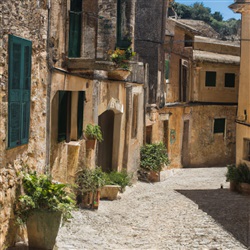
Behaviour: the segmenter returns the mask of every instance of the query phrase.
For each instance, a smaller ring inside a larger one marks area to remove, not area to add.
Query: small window
[[[151,144],[152,142],[152,126],[146,126],[146,142],[147,144]]]
[[[223,133],[224,135],[225,127],[225,119],[223,118],[217,118],[219,119],[214,119],[214,131],[215,135],[217,133]]]
[[[227,87],[234,88],[235,86],[235,74],[233,73],[226,73],[225,76],[225,87]]]
[[[211,71],[207,71],[206,73],[205,86],[210,87],[215,87],[216,85],[216,72]]]
[[[65,140],[68,142],[72,140],[76,140],[80,138],[82,136],[83,120],[84,104],[85,96],[85,92],[81,91],[77,92],[67,91],[59,91],[58,115],[58,140],[59,142]]]
[[[243,159],[247,161],[250,161],[250,139],[244,139],[244,148],[243,155],[244,153],[243,158]]]
[[[31,78],[31,64],[32,46],[32,42],[9,34],[9,64],[8,99],[8,147],[11,148],[28,143],[29,137],[30,113],[30,100]]]
[[[165,60],[165,78],[166,80],[169,79],[169,60]]]
[[[193,44],[192,37],[188,35],[185,35],[185,41],[184,46],[187,47],[192,47]]]
[[[68,56],[71,57],[80,57],[81,43],[81,30],[82,24],[81,26],[82,20],[82,0],[71,0],[70,2],[69,21],[69,47]]]
[[[129,1],[125,0],[117,0],[117,47],[124,49],[128,48],[131,44],[130,37],[130,30],[129,32],[130,27],[129,22],[130,14]]]

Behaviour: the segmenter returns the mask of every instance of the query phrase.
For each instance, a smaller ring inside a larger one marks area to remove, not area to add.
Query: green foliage
[[[160,143],[148,144],[147,144],[142,147],[141,146],[140,155],[140,160],[141,160],[140,164],[141,168],[152,171],[161,171],[163,167],[164,164],[168,164],[169,162],[168,156],[166,151],[167,151],[165,146],[161,141]]]
[[[110,55],[110,60],[116,64],[116,66],[126,70],[128,70],[128,65],[127,60],[131,60],[136,54],[137,53],[132,50],[131,46],[125,50],[117,48],[114,50],[112,50],[108,51],[109,57]]]
[[[239,164],[237,168],[235,165],[231,165],[227,166],[226,181],[233,181],[237,183],[249,183],[250,185],[250,170],[248,166],[244,163]]]
[[[121,172],[113,171],[109,173],[105,173],[105,185],[117,185],[121,186],[121,191],[124,191],[126,186],[130,186],[132,183],[132,175],[129,175],[124,168]]]
[[[55,183],[52,180],[51,176],[45,175],[39,175],[38,176],[36,172],[32,173],[25,173],[22,180],[23,186],[24,194],[19,196],[16,208],[16,212],[18,216],[18,220],[22,221],[26,220],[28,216],[34,209],[43,210],[53,211],[57,211],[61,212],[64,220],[65,220],[71,217],[71,212],[75,206],[74,195],[68,191],[69,187],[65,184]]]
[[[223,17],[221,13],[217,11],[213,13],[211,13],[211,9],[207,7],[205,7],[203,3],[199,3],[197,2],[190,6],[188,6],[184,4],[176,3],[174,0],[171,5],[177,14],[179,18],[184,19],[202,20],[213,27],[215,31],[219,33],[222,39],[225,39],[225,37],[238,35],[238,31],[239,31],[241,25],[241,21],[233,18],[229,19],[226,21],[223,20]]]
[[[81,194],[85,194],[89,192],[95,192],[103,186],[105,185],[105,182],[106,178],[105,174],[100,167],[93,168],[95,169],[84,168],[78,171],[76,175],[76,185],[77,191],[81,193]]]
[[[100,126],[91,124],[89,124],[86,126],[85,135],[87,138],[88,139],[95,139],[99,141],[100,142],[104,141],[103,140],[102,132]]]

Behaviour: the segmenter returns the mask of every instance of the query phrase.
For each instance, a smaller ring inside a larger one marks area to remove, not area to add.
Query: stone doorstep
[[[168,170],[164,170],[160,172],[160,182],[164,181],[171,177],[175,174],[181,170],[179,169],[170,169]]]

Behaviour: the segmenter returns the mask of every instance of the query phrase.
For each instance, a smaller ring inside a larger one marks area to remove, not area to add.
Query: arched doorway
[[[98,123],[101,128],[103,135],[103,142],[99,143],[98,144],[98,157],[97,162],[98,166],[100,166],[104,172],[111,172],[112,170],[113,149],[113,145],[114,125],[114,119],[115,115],[114,111],[110,110],[107,110],[98,117]]]

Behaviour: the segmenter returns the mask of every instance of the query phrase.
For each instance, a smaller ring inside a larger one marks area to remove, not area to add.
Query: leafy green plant
[[[151,171],[161,171],[164,165],[169,163],[168,155],[167,154],[165,145],[161,142],[159,143],[147,144],[141,147],[140,154],[140,164],[141,168]]]
[[[227,166],[226,181],[232,181],[238,183],[250,183],[250,170],[248,166],[244,163],[242,163],[237,166],[237,167],[234,165],[229,165]]]
[[[121,172],[113,171],[109,173],[105,173],[105,185],[117,185],[121,186],[121,192],[123,192],[124,191],[126,186],[131,186],[132,184],[132,175],[127,173],[125,169],[124,168]]]
[[[95,192],[103,186],[105,185],[105,181],[106,179],[105,174],[100,167],[97,167],[93,169],[85,168],[83,168],[78,171],[76,175],[76,185],[77,191],[81,193],[81,194],[85,194],[88,192]]]
[[[99,142],[103,141],[102,131],[101,130],[100,126],[91,124],[89,124],[86,126],[85,135],[87,138],[88,139],[93,139],[91,140],[95,139],[99,141]]]
[[[71,212],[75,207],[74,195],[69,190],[69,186],[65,185],[67,184],[56,183],[52,181],[52,177],[44,174],[39,175],[35,172],[31,173],[24,173],[22,181],[24,194],[20,195],[17,204],[16,208],[16,212],[18,217],[18,221],[25,221],[29,215],[33,210],[39,210],[58,211],[62,213],[63,220],[66,220],[71,217]]]

